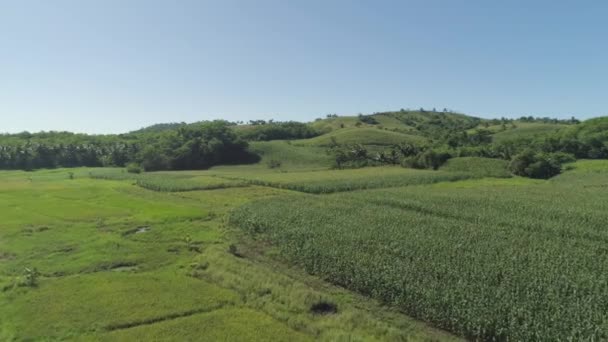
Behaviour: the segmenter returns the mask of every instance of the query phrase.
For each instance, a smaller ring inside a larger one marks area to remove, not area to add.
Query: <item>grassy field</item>
[[[227,212],[254,200],[286,195],[288,191],[266,187],[252,186],[178,192],[157,192],[137,186],[135,176],[116,170],[78,169],[60,169],[34,172],[0,172],[0,340],[152,340],[259,340],[263,341],[348,340],[439,340],[455,338],[366,298],[333,286],[275,260],[272,251],[224,226]],[[179,183],[185,180],[217,178],[200,172],[170,172],[140,176],[163,177]],[[316,313],[310,309],[325,302],[335,305],[337,312]],[[90,177],[101,172],[106,174],[105,180]]]
[[[362,127],[360,128],[350,128],[340,129],[314,138],[302,140],[296,140],[292,143],[296,145],[313,146],[330,146],[334,141],[340,144],[357,144],[382,146],[391,145],[396,145],[405,142],[420,144],[426,143],[426,139],[422,136],[400,133],[373,127]]]
[[[512,140],[522,138],[532,138],[539,135],[556,131],[568,126],[560,124],[542,123],[515,122],[516,127],[511,129],[509,125],[506,125],[508,129],[503,131],[498,131],[496,127],[500,127],[498,126],[490,127],[491,130],[493,127],[496,132],[493,136],[493,140],[498,142],[508,140]]]
[[[508,169],[509,162],[504,160],[475,157],[462,157],[458,158],[453,158],[447,161],[439,170],[445,171],[469,173],[479,177],[487,177],[508,178],[512,176],[510,171]]]
[[[454,158],[437,171],[384,167],[329,171],[313,147],[298,147],[278,141],[256,144],[265,154],[260,164],[216,167],[206,171],[156,172],[132,174],[118,168],[91,169],[87,168],[0,172],[0,340],[217,340],[286,341],[290,340],[413,341],[459,340],[444,329],[467,339],[494,340],[602,340],[608,338],[608,286],[605,224],[608,220],[608,161],[584,161],[566,165],[566,173],[547,181],[512,177],[504,161],[478,158]],[[269,168],[266,159],[281,158],[287,161],[278,168]]]
[[[455,181],[474,177],[471,173],[421,170],[407,169],[395,166],[384,166],[359,169],[337,170],[329,170],[310,172],[241,173],[222,177],[228,177],[233,180],[245,181],[251,184],[298,191],[307,193],[322,194],[367,189],[384,188],[451,181]]]
[[[583,162],[572,165],[573,170],[549,182],[519,179],[472,180],[458,182],[321,196],[301,195],[264,200],[245,205],[231,215],[232,224],[254,235],[270,239],[289,261],[329,281],[398,307],[413,316],[472,339],[497,340],[603,340],[608,338],[607,255],[605,226],[608,221],[608,165],[605,161]]]

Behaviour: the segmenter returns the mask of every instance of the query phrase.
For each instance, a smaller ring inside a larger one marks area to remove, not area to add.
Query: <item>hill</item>
[[[302,140],[295,140],[293,143],[297,145],[310,146],[329,146],[335,143],[342,144],[351,144],[374,145],[382,146],[395,145],[405,142],[420,144],[426,143],[426,139],[421,136],[407,134],[381,129],[369,127],[356,128],[349,128],[337,129],[323,135],[314,138]]]

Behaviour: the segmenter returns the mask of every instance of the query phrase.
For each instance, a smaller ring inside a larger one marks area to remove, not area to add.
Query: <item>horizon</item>
[[[411,108],[451,108],[458,112],[486,119],[528,116],[583,120],[606,115],[602,101],[606,91],[608,48],[601,43],[608,32],[602,21],[608,5],[596,0],[577,5],[540,1],[531,4],[523,1],[500,4],[477,1],[458,3],[443,1],[380,1],[285,2],[269,0],[253,3],[242,1],[204,2],[185,0],[178,3],[159,1],[92,1],[84,3],[73,0],[47,2],[35,0],[0,4],[0,31],[11,32],[0,37],[7,52],[0,59],[0,101],[1,133],[60,131],[93,134],[120,134],[161,123],[213,120],[246,121],[254,119],[309,122],[333,112],[343,116],[398,109],[407,103]]]
[[[292,121],[306,123],[311,123],[319,119],[327,119],[327,117],[318,117],[308,121],[290,120],[281,120],[274,117],[266,119],[247,118],[246,120],[241,120],[231,121],[220,118],[216,118],[201,120],[173,122],[159,122],[120,132],[108,132],[94,133],[63,130],[52,130],[30,131],[25,130],[16,132],[0,132],[0,135],[11,135],[25,133],[33,134],[44,133],[67,133],[93,135],[115,135],[126,134],[151,127],[152,126],[166,124],[194,124],[199,122],[218,121],[226,121],[237,124],[248,125],[250,121],[261,120],[267,121],[271,120],[277,122]],[[448,109],[448,113],[453,114],[468,115],[466,116],[475,117],[484,120],[500,120],[502,117],[510,120],[517,120],[521,118],[530,116],[542,119],[546,118],[553,119],[566,120],[573,117],[575,119],[582,121],[598,118],[604,116],[590,117],[585,119],[581,119],[575,116],[561,118],[548,116],[526,115],[515,117],[508,117],[504,116],[500,117],[482,117]],[[339,117],[355,117],[361,114],[364,115],[370,115],[381,114],[389,112],[397,112],[400,110],[389,110],[370,113],[342,114],[336,114]],[[442,110],[435,110],[423,108],[425,111],[430,112],[442,113]],[[419,109],[404,108],[406,112],[417,112]],[[328,113],[327,115],[335,114],[336,113]]]

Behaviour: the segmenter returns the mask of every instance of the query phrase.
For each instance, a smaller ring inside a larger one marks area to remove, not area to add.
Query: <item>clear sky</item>
[[[0,0],[0,132],[63,130],[94,133],[120,133],[159,122],[194,121],[218,118],[230,120],[269,119],[308,121],[329,113],[352,114],[407,108],[447,108],[484,117],[517,117],[525,115],[586,118],[608,114],[608,1],[550,1],[426,0],[414,1],[252,0],[248,1],[122,0]]]

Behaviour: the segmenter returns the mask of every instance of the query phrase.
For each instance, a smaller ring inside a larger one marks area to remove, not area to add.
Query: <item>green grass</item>
[[[472,180],[461,182],[336,194],[324,196],[294,195],[250,203],[233,212],[230,222],[255,237],[269,240],[289,262],[329,281],[400,308],[411,315],[471,339],[494,340],[608,340],[607,252],[608,192],[597,184],[608,184],[608,171],[605,161],[579,163],[576,168],[587,171],[578,173],[579,183],[570,184],[569,180],[537,181],[517,178]]]
[[[226,214],[237,207],[255,200],[280,196],[291,192],[279,189],[255,186],[222,188],[211,191],[159,192],[142,188],[134,184],[135,176],[123,174],[121,170],[83,169],[48,170],[29,172],[0,172],[0,337],[2,341],[41,340],[253,340],[431,340],[455,338],[346,290],[330,286],[322,281],[267,258],[256,240],[245,244],[243,238],[224,227]],[[204,182],[217,178],[213,171],[188,171],[146,174],[176,182],[196,180]],[[310,306],[321,299],[337,303],[340,312],[332,315],[318,316],[310,313]],[[22,286],[26,268],[36,268],[40,274],[34,287]],[[237,257],[227,251],[233,243],[244,257]],[[105,179],[92,179],[89,174],[106,173]]]
[[[140,174],[127,173],[124,169],[117,169],[98,169],[90,172],[89,176],[94,179],[115,180],[131,180],[135,184],[145,189],[162,192],[178,192],[202,190],[210,190],[234,187],[239,187],[246,186],[247,183],[215,177],[203,171],[176,171],[148,172]]]
[[[459,172],[464,172],[473,174],[479,177],[490,177],[507,178],[512,177],[512,175],[508,168],[509,162],[504,160],[476,157],[462,157],[458,158],[451,158],[439,169],[444,171]]]
[[[313,338],[303,333],[295,332],[269,316],[254,310],[243,308],[226,308],[209,312],[201,313],[182,318],[160,322],[151,326],[141,326],[130,329],[120,330],[103,335],[101,339],[109,341],[134,341],[139,340],[152,341],[157,340],[190,341],[202,340],[213,341],[313,341]]]
[[[331,156],[328,155],[325,148],[313,146],[296,146],[290,142],[286,141],[272,141],[268,142],[252,142],[250,146],[251,150],[261,155],[262,159],[259,164],[264,168],[268,168],[268,162],[275,160],[281,162],[280,169],[291,169],[306,170],[323,168],[327,168],[332,164]]]
[[[493,136],[493,141],[499,142],[501,141],[518,139],[523,138],[532,138],[536,136],[548,133],[554,132],[568,126],[562,124],[540,123],[534,123],[516,122],[516,128],[510,128],[510,125],[507,125],[507,130],[503,131],[497,131]]]
[[[460,180],[474,177],[468,173],[421,170],[407,169],[399,167],[373,167],[371,168],[340,170],[331,170],[307,172],[265,173],[249,174],[245,173],[229,175],[234,179],[246,181],[252,184],[317,194],[322,194],[347,191],[424,184]]]
[[[425,144],[426,138],[417,135],[405,134],[377,128],[373,127],[362,127],[360,128],[348,128],[336,130],[331,132],[314,138],[302,140],[293,141],[293,144],[307,146],[331,146],[333,137],[338,144],[352,144],[375,145],[383,146],[396,145],[405,142],[420,144]]]

